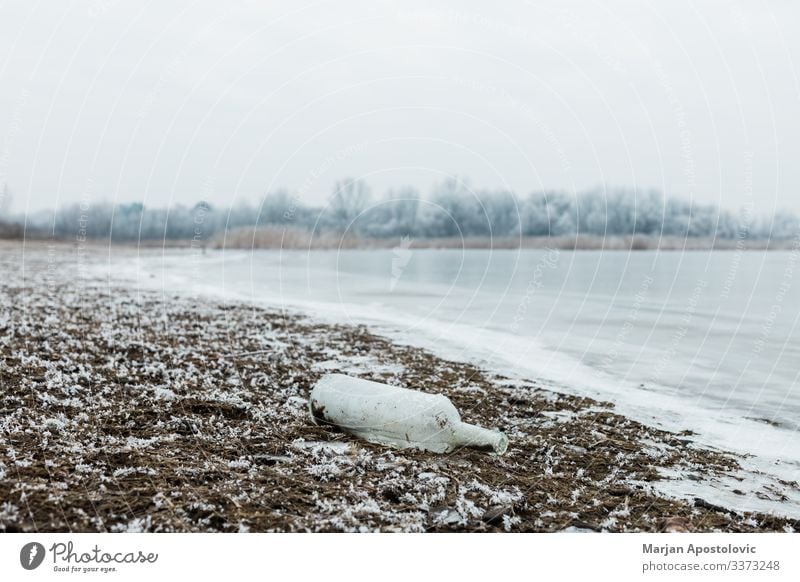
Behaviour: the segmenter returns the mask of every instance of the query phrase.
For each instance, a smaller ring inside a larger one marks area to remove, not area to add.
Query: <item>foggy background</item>
[[[800,169],[797,158],[800,129],[800,85],[794,61],[800,53],[800,38],[790,30],[800,19],[800,8],[794,2],[519,2],[269,2],[31,2],[17,0],[0,3],[0,183],[9,185],[15,212],[30,212],[59,205],[142,202],[147,206],[194,205],[199,199],[224,207],[258,200],[267,193],[285,187],[304,204],[324,206],[337,179],[348,176],[365,180],[376,193],[409,185],[424,193],[451,176],[467,177],[476,188],[512,190],[521,196],[551,188],[570,193],[612,186],[647,191],[732,209],[751,204],[768,214],[783,208],[800,211]]]

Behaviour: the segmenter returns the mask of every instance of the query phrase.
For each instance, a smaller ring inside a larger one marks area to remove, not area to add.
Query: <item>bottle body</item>
[[[457,410],[447,397],[442,395],[430,394],[337,374],[327,374],[314,387],[308,400],[312,418],[315,423],[334,425],[349,433],[374,443],[387,444],[403,448],[416,448],[440,453],[449,452],[464,445],[501,454],[507,449],[507,438],[502,433],[463,423]]]

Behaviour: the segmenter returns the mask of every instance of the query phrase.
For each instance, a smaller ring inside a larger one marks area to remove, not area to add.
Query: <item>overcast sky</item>
[[[0,0],[0,184],[7,182],[14,196],[14,211],[36,210],[67,202],[144,200],[146,204],[192,203],[202,198],[224,206],[285,186],[308,203],[322,203],[337,177],[363,177],[378,195],[393,186],[412,185],[425,192],[448,175],[468,176],[475,187],[510,188],[521,194],[544,188],[574,191],[598,185],[655,188],[674,195],[736,208],[751,202],[766,211],[775,208],[800,209],[800,7],[795,0],[629,2],[507,1],[248,2]]]

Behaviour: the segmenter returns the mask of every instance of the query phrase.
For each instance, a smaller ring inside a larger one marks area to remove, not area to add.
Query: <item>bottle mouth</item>
[[[507,436],[501,432],[484,428],[479,426],[461,423],[459,427],[460,445],[466,447],[502,455],[507,451],[509,441]]]
[[[507,436],[503,433],[496,433],[499,434],[494,447],[494,451],[497,455],[501,455],[505,454],[508,448],[509,441]]]

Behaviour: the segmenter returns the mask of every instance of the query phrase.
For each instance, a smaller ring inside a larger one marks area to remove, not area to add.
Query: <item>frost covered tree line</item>
[[[409,186],[376,197],[364,181],[346,178],[337,182],[325,205],[307,205],[285,190],[268,193],[259,203],[242,203],[226,208],[200,202],[192,206],[151,207],[138,202],[121,204],[85,203],[68,205],[53,211],[19,218],[0,213],[0,234],[15,224],[18,229],[25,221],[27,235],[72,238],[80,231],[87,238],[120,241],[169,240],[209,240],[225,231],[247,228],[297,229],[315,233],[330,232],[377,239],[402,237],[433,238],[470,237],[625,236],[733,239],[786,240],[800,236],[800,219],[792,213],[760,214],[754,207],[742,208],[737,212],[666,196],[656,191],[594,189],[575,194],[553,191],[536,192],[524,197],[502,190],[471,189],[466,182],[454,178],[442,182],[426,197]]]

